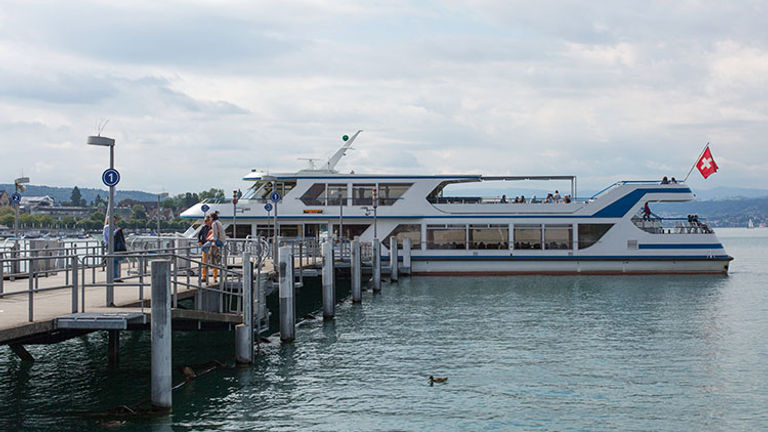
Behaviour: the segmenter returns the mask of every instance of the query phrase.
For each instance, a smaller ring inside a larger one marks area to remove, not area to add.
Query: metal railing
[[[654,234],[712,234],[714,231],[709,227],[704,218],[667,218],[655,217],[648,219],[644,219],[641,217],[632,217],[633,224],[642,230]]]
[[[150,289],[151,281],[148,262],[155,259],[169,259],[171,264],[171,283],[173,307],[178,307],[179,290],[196,289],[196,305],[201,305],[203,296],[218,297],[217,306],[212,312],[242,314],[244,309],[243,300],[243,275],[248,269],[258,277],[249,279],[257,286],[257,295],[253,296],[255,302],[254,313],[258,313],[257,326],[262,326],[268,316],[265,303],[266,295],[262,289],[265,279],[261,277],[268,249],[260,238],[236,241],[221,250],[221,262],[205,262],[201,259],[198,243],[190,239],[174,239],[173,247],[157,249],[144,249],[128,252],[119,252],[111,255],[104,253],[101,245],[89,244],[56,248],[13,250],[14,257],[7,251],[0,252],[0,302],[10,297],[27,296],[28,321],[33,323],[35,315],[35,295],[56,290],[70,290],[70,301],[66,311],[73,313],[86,312],[86,295],[95,295],[94,291],[87,288],[102,287],[106,290],[137,289],[135,298],[143,313],[146,306],[144,291]],[[115,284],[97,280],[96,270],[99,266],[104,270],[107,259],[118,259],[121,276]],[[219,275],[217,283],[204,285],[201,280],[204,269],[217,271]],[[18,284],[10,291],[4,289],[6,278],[27,278],[26,290]],[[64,280],[42,287],[41,282],[46,276],[64,272]],[[24,268],[24,272],[6,273],[5,269],[17,268]],[[242,263],[243,252],[248,252],[250,262]],[[241,252],[238,256],[229,255],[228,250]],[[52,267],[45,264],[51,260],[57,264]]]

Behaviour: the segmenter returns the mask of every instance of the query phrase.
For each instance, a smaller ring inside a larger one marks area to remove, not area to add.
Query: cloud
[[[0,141],[14,144],[14,157],[0,160],[2,173],[43,164],[35,182],[66,185],[98,186],[106,155],[82,144],[100,119],[110,119],[105,134],[115,137],[123,188],[178,191],[241,187],[240,176],[254,168],[288,172],[304,166],[296,157],[329,155],[340,145],[341,134],[365,130],[340,168],[360,172],[527,174],[574,174],[582,187],[599,189],[623,176],[654,178],[686,171],[702,146],[709,140],[722,169],[711,181],[732,185],[753,185],[761,176],[760,160],[767,160],[768,34],[763,30],[766,3],[624,1],[591,3],[547,0],[540,2],[482,0],[475,2],[389,2],[371,5],[352,1],[200,2],[15,2],[0,12]]]

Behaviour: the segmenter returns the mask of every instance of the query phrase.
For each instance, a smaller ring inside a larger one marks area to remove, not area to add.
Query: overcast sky
[[[733,186],[767,188],[768,162],[768,1],[495,1],[258,1],[0,1],[0,183],[9,183],[23,171],[36,184],[101,188],[101,174],[108,162],[108,150],[84,144],[100,122],[110,120],[102,134],[116,138],[116,166],[123,178],[117,188],[177,192],[244,187],[241,177],[251,169],[292,172],[306,164],[297,157],[328,157],[341,143],[341,135],[365,130],[338,169],[380,173],[472,173],[494,175],[578,175],[580,188],[599,189],[619,179],[683,178],[707,141],[721,170],[705,181],[694,171],[689,182],[695,187]]]

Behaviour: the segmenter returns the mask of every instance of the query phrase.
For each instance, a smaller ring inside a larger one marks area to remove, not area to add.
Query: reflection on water
[[[768,424],[768,335],[768,301],[765,294],[767,238],[736,232],[719,234],[734,260],[730,276],[676,276],[413,278],[385,287],[382,296],[365,295],[363,305],[341,304],[335,322],[310,321],[298,329],[295,344],[261,346],[253,367],[215,370],[175,392],[171,417],[131,419],[118,430],[293,430],[346,431],[375,430],[757,430]],[[124,332],[120,370],[107,370],[105,335],[92,335],[50,347],[30,347],[40,361],[32,366],[19,363],[6,348],[0,349],[0,430],[98,430],[94,419],[78,414],[138,401],[149,394],[148,334]],[[178,366],[232,358],[233,335],[225,333],[174,333],[174,363]],[[320,306],[318,293],[302,297],[300,316]],[[427,376],[448,376],[446,384],[429,386]]]

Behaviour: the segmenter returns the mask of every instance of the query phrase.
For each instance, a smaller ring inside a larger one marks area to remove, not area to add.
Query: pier
[[[108,254],[98,241],[56,241],[29,243],[27,248],[0,250],[0,345],[7,345],[23,361],[35,361],[25,346],[37,344],[51,344],[96,331],[108,332],[109,338],[107,358],[111,367],[119,366],[120,331],[152,331],[152,406],[160,410],[170,410],[170,331],[228,330],[233,332],[236,362],[245,364],[252,363],[254,348],[263,334],[279,333],[281,342],[290,343],[295,339],[296,323],[295,297],[304,286],[304,278],[320,278],[322,282],[322,316],[327,321],[335,317],[336,277],[342,272],[351,276],[351,301],[361,302],[365,276],[372,275],[367,285],[376,293],[380,291],[382,274],[396,282],[399,274],[408,274],[410,269],[399,262],[410,263],[410,242],[405,242],[400,259],[381,256],[380,242],[361,244],[358,240],[320,243],[313,240],[279,239],[230,239],[222,250],[219,264],[205,263],[195,240],[178,237],[133,240],[129,252]],[[279,329],[270,329],[266,298],[275,292],[280,298]],[[106,276],[109,259],[117,266],[119,277],[112,280]],[[213,284],[202,280],[207,266],[209,282],[215,268],[219,277]],[[393,237],[389,250],[398,251],[397,243]],[[279,250],[277,259],[271,255]]]

